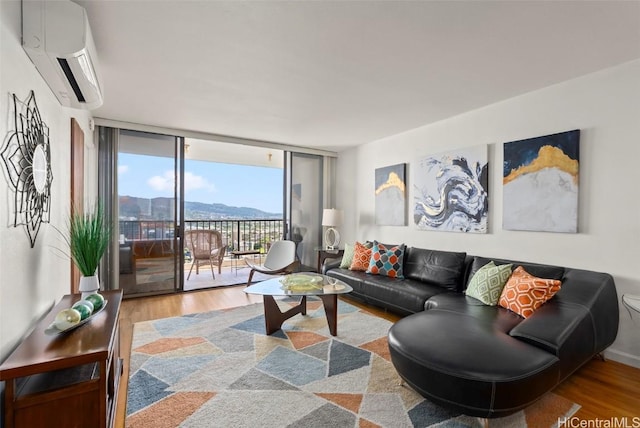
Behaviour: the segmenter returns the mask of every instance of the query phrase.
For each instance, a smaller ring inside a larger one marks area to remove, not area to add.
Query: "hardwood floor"
[[[553,391],[557,394],[583,406],[575,416],[583,420],[600,420],[625,417],[631,418],[638,417],[635,425],[633,419],[628,419],[628,427],[640,425],[640,370],[617,362],[593,359]],[[119,392],[115,427],[124,427],[125,418],[126,396],[133,328],[133,324],[143,321],[234,307],[262,302],[261,296],[247,295],[242,291],[245,285],[178,294],[130,299],[123,301],[120,316],[121,340],[121,355],[124,360],[124,372]],[[380,309],[362,304],[354,300],[344,299],[351,303],[376,315],[391,321],[396,321],[399,317]],[[592,426],[610,426],[608,425],[588,425]]]

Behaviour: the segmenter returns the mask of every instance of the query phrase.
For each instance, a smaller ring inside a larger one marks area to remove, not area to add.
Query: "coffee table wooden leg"
[[[331,295],[318,295],[323,302],[323,303],[328,324],[331,335],[336,336],[337,334],[337,294]]]
[[[263,300],[265,316],[266,335],[270,335],[281,329],[281,327],[283,322],[299,313],[306,314],[306,297],[303,298],[300,304],[282,313],[273,296],[268,295],[264,295]]]

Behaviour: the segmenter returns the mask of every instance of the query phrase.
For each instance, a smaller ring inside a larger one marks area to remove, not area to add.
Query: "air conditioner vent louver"
[[[69,82],[79,102],[86,102],[85,98],[80,89],[67,60],[63,58],[57,58],[58,62]]]

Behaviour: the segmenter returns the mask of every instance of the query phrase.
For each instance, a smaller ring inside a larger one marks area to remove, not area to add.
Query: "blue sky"
[[[186,160],[185,165],[185,200],[191,202],[220,203],[232,206],[256,208],[271,213],[282,213],[282,193],[283,173],[282,169]],[[173,196],[174,181],[173,174],[173,162],[170,158],[120,153],[118,167],[119,195],[148,198]]]

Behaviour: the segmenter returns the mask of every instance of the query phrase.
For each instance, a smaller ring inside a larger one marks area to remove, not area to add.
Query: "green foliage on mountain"
[[[255,208],[247,207],[234,207],[219,203],[207,204],[205,203],[185,201],[185,219],[190,220],[244,219],[278,219],[282,218],[282,213],[270,213]],[[120,196],[120,218],[133,219],[162,219],[173,218],[174,204],[174,198],[154,198],[150,199],[127,196]]]

